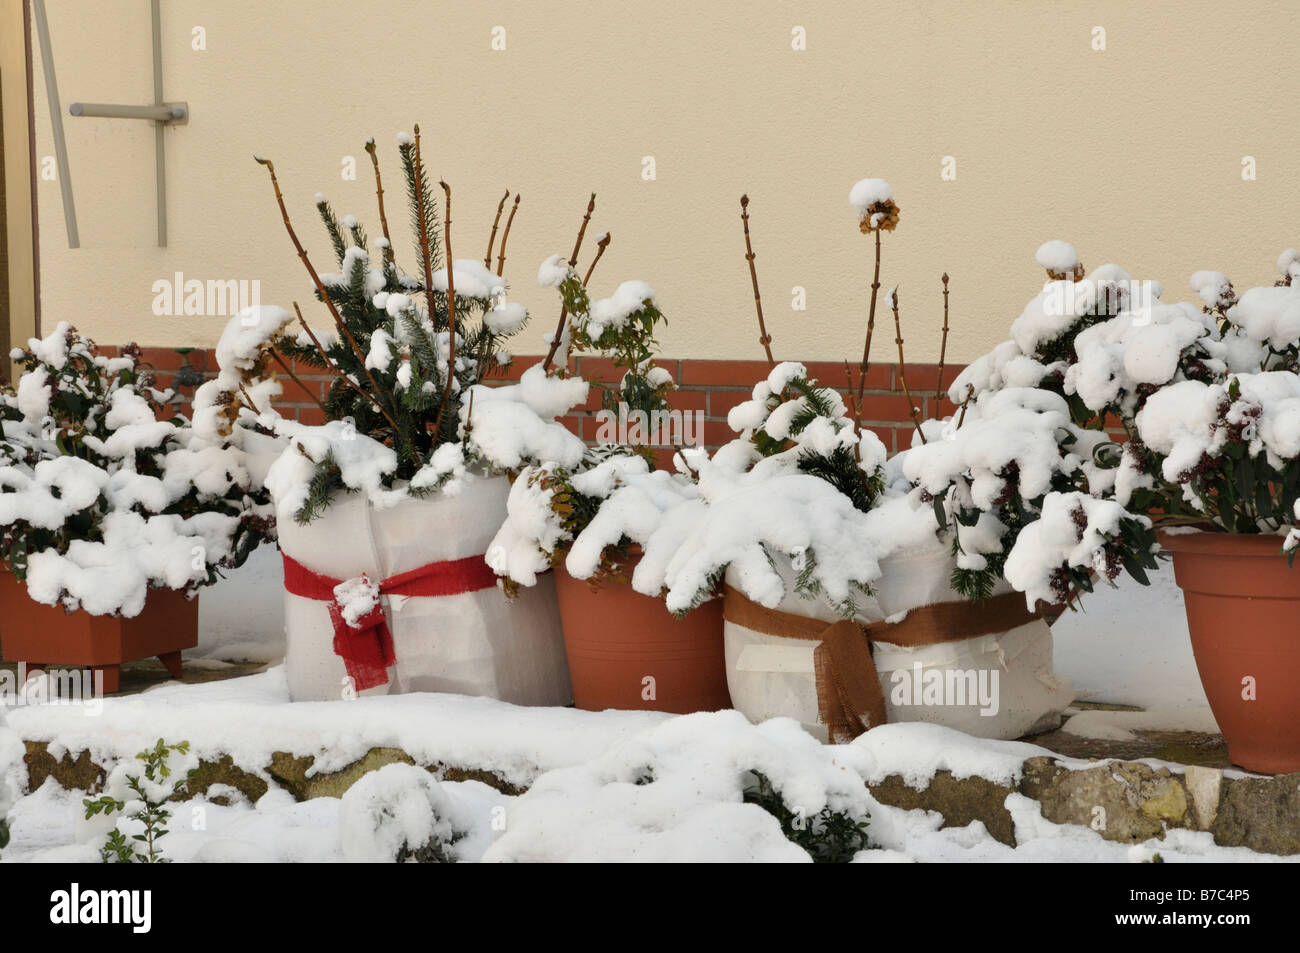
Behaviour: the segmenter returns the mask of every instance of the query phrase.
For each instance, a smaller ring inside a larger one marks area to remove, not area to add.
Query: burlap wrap
[[[1033,621],[1038,615],[1027,610],[1023,594],[1012,592],[990,598],[984,602],[950,601],[913,608],[902,621],[865,624],[845,619],[830,623],[761,606],[729,585],[725,587],[724,620],[773,637],[820,642],[813,653],[819,714],[833,743],[846,743],[871,727],[887,722],[885,700],[872,654],[872,643],[878,641],[906,647],[915,647],[962,641],[990,634],[1005,632]]]

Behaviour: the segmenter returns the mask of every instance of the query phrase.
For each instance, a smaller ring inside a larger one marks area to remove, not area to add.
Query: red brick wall
[[[705,412],[704,442],[712,449],[735,436],[725,422],[728,410],[748,398],[755,383],[766,376],[770,368],[764,361],[728,360],[659,359],[657,363],[671,372],[679,386],[670,399],[674,410]],[[896,365],[876,364],[869,370],[862,419],[877,434],[891,452],[910,447],[912,426]],[[295,382],[281,375],[285,393],[277,405],[280,413],[310,423],[323,423],[323,416],[312,398],[322,397],[329,378],[310,368],[293,368],[310,392],[305,392]],[[906,364],[904,370],[913,401],[921,410],[922,419],[951,414],[954,408],[946,399],[935,401],[938,367],[934,364]],[[181,365],[181,356],[169,348],[144,348],[144,360],[155,368],[161,388],[171,386],[173,375]],[[594,390],[587,404],[566,420],[571,429],[585,439],[594,440],[596,432],[595,412],[600,408],[599,393]],[[578,357],[570,366],[589,380],[616,381],[618,375],[610,362],[604,358]],[[843,392],[848,388],[843,364],[832,362],[811,362],[806,365],[812,377]],[[217,365],[211,352],[196,348],[188,354],[189,364],[207,376],[213,376]],[[540,361],[541,357],[519,356],[499,381],[518,379],[524,370]],[[962,366],[945,366],[943,384],[945,391]]]

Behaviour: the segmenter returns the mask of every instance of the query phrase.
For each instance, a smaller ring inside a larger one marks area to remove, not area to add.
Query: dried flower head
[[[849,200],[858,213],[860,231],[866,235],[874,231],[891,231],[896,228],[899,217],[899,209],[893,198],[892,187],[882,179],[870,178],[861,180],[854,185],[850,193]]]

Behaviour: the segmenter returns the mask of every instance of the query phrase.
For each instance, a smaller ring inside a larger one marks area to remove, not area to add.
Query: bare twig
[[[685,445],[679,441],[675,446],[675,456],[680,459],[683,465],[691,477],[698,482],[699,475],[696,469],[691,466],[685,455]]]
[[[261,413],[245,388],[244,384],[241,381],[238,385],[238,390],[243,397],[248,407],[252,410],[254,414],[260,416]]]
[[[330,312],[342,339],[346,339],[358,360],[376,394],[380,393],[380,388],[366,365],[364,355],[329,294],[292,227],[274,169],[273,164],[270,160],[255,157],[256,161],[268,168],[276,200],[282,215],[283,222],[300,259],[311,277],[318,293]],[[395,439],[401,439],[401,434],[394,418],[382,405],[378,400],[373,399],[395,430]]]
[[[960,429],[964,421],[968,404],[974,396],[975,390],[973,384],[968,384],[967,394],[962,403],[960,408],[960,412],[957,423],[957,429]]]
[[[742,220],[746,249],[746,257],[753,286],[755,305],[760,332],[759,342],[763,347],[770,366],[776,366],[771,347],[772,336],[766,330],[762,308],[756,269],[754,262],[756,257],[752,247],[749,224],[749,217],[747,209],[749,201],[748,195],[741,195],[740,203],[742,210]]]
[[[854,389],[851,366],[846,359],[844,365],[847,389],[846,396],[850,418],[853,422],[855,438],[860,438],[860,416],[857,403],[854,396]],[[861,463],[861,450],[860,439],[855,439],[853,448],[855,462]]]
[[[607,232],[599,241],[597,247],[597,252],[591,263],[583,280],[584,288],[588,285],[597,264],[603,255],[611,240],[611,235]]]
[[[490,269],[492,252],[499,224],[505,203],[511,194],[508,188],[499,203],[491,230],[488,248],[485,258],[485,268]]]
[[[358,385],[336,364],[330,359],[325,349],[304,318],[298,303],[294,301],[293,306],[299,322],[322,360],[330,369],[333,374],[366,399],[382,414],[396,430],[397,425],[395,421],[377,397]]]
[[[870,353],[874,328],[878,290],[880,286],[881,244],[881,232],[877,228],[874,232],[875,246],[875,260],[873,281],[871,287],[868,322],[862,361],[860,367],[859,386],[857,396],[858,406],[862,407],[865,390],[866,378],[869,367]]]
[[[943,392],[943,379],[946,351],[946,346],[949,330],[949,277],[946,272],[942,274],[943,292],[943,304],[944,317],[938,369],[938,376],[935,393],[937,417],[938,402],[942,400]]]
[[[520,196],[517,192],[515,196],[502,236],[502,240],[498,260],[497,275],[501,276],[503,272],[507,242],[515,215],[519,206]]]
[[[391,242],[383,198],[384,193],[380,171],[377,159],[377,153],[374,140],[372,138],[367,140],[365,148],[371,159],[375,177],[377,201],[382,233],[386,243],[384,254],[385,261],[391,265],[394,260],[394,253]]]
[[[914,405],[905,379],[904,366],[904,353],[903,346],[904,342],[901,330],[901,322],[899,314],[897,285],[889,292],[890,304],[893,314],[896,331],[896,342],[898,350],[898,366],[900,385],[909,407],[909,414],[923,445],[927,442],[921,423],[918,410]]]
[[[325,409],[323,403],[306,385],[293,371],[273,347],[268,349],[272,357],[281,368],[300,389],[307,393],[323,412]]]
[[[549,372],[562,340],[567,318],[567,306],[562,306],[555,333],[543,363],[543,373]],[[594,210],[596,193],[592,193],[590,200],[580,226],[569,262],[570,268],[576,268],[578,257],[588,223]]]

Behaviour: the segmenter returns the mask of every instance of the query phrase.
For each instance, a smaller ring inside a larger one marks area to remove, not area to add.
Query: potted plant
[[[1300,771],[1300,745],[1293,728],[1300,719],[1300,659],[1292,640],[1300,581],[1289,569],[1299,540],[1296,506],[1300,491],[1300,366],[1300,290],[1292,286],[1300,256],[1289,250],[1278,261],[1281,277],[1274,286],[1253,288],[1239,296],[1222,272],[1198,271],[1190,281],[1200,303],[1161,304],[1158,286],[1139,287],[1127,274],[1108,265],[1101,295],[1081,289],[1082,273],[1054,280],[1013,326],[1013,340],[986,358],[967,385],[996,387],[1001,376],[1028,372],[1040,378],[1038,386],[1065,395],[1077,421],[1096,428],[1109,421],[1123,428],[1127,442],[1098,455],[1110,474],[1090,488],[1091,494],[1150,517],[1163,549],[1172,554],[1176,579],[1184,593],[1192,644],[1206,694],[1235,763],[1252,770],[1278,772]],[[1095,305],[1063,309],[1045,306],[1052,299],[1080,301],[1091,297]]]
[[[5,571],[0,573],[1,639],[6,659],[32,664],[89,666],[102,675],[104,691],[117,691],[120,663],[156,655],[179,678],[181,650],[197,645],[197,589],[218,580],[221,569],[241,565],[255,547],[274,534],[268,501],[248,471],[242,450],[228,442],[199,435],[183,417],[161,418],[169,393],[157,391],[135,345],[127,345],[115,358],[102,354],[65,321],[44,339],[34,339],[11,356],[25,367],[17,386],[0,394],[0,523]]]
[[[285,566],[287,669],[291,697],[298,700],[346,697],[363,692],[441,691],[492,696],[520,704],[563,705],[571,699],[553,586],[548,580],[509,604],[483,556],[504,512],[510,483],[502,473],[541,457],[572,465],[585,449],[555,418],[586,398],[586,383],[553,379],[529,369],[517,384],[493,388],[480,383],[509,359],[501,344],[527,322],[525,308],[505,298],[504,254],[519,197],[506,223],[494,272],[491,254],[508,193],[501,202],[483,261],[453,258],[450,185],[436,194],[423,163],[418,126],[414,136],[398,135],[398,150],[417,251],[413,273],[400,269],[388,225],[379,161],[373,140],[365,144],[373,166],[382,235],[372,240],[352,216],[338,218],[323,195],[316,203],[340,271],[321,275],[311,262],[290,221],[272,163],[263,159],[286,230],[310,277],[315,296],[332,323],[329,334],[312,329],[295,302],[296,328],[271,322],[250,331],[243,352],[270,355],[286,376],[302,365],[329,376],[320,404],[327,421],[322,427],[282,420],[237,389],[225,391],[252,418],[264,421],[289,443],[266,474],[278,515]]]
[[[734,705],[754,720],[781,715],[794,717],[818,737],[844,740],[888,719],[927,720],[994,737],[1015,737],[1056,720],[1069,695],[1052,674],[1050,629],[1003,577],[1000,564],[990,560],[991,542],[1003,539],[992,518],[959,514],[971,524],[957,543],[957,520],[945,502],[949,488],[970,483],[969,464],[951,454],[958,422],[922,421],[913,404],[914,447],[892,458],[860,418],[878,302],[892,313],[900,379],[908,401],[898,289],[879,295],[881,234],[897,227],[899,211],[887,182],[870,178],[855,185],[850,196],[862,232],[873,237],[876,254],[863,355],[855,369],[846,364],[845,396],[809,377],[803,364],[775,362],[761,307],[745,197],[740,202],[762,344],[773,370],[728,417],[739,437],[708,460],[692,461],[701,497],[676,509],[646,544],[645,586],[665,585],[668,609],[680,611],[723,587],[728,682]],[[942,460],[943,487],[925,488],[909,465],[922,450]],[[1014,481],[999,480],[1001,503],[1026,506],[1023,489]],[[1065,417],[1042,422],[1058,470],[1062,457],[1050,426]],[[933,690],[961,682],[962,698]]]
[[[513,591],[533,584],[553,567],[576,706],[589,710],[642,709],[681,713],[729,708],[722,648],[721,601],[702,600],[696,611],[675,616],[666,611],[658,589],[646,590],[637,583],[642,545],[669,509],[697,496],[683,448],[675,457],[684,472],[655,469],[654,443],[683,436],[659,432],[674,425],[668,395],[675,385],[668,371],[654,364],[656,328],[664,319],[651,288],[642,281],[624,281],[609,298],[592,301],[586,286],[610,239],[604,235],[585,278],[575,270],[583,236],[594,205],[594,195],[568,263],[558,254],[542,264],[538,281],[558,288],[562,299],[560,318],[542,369],[564,379],[569,353],[592,352],[605,356],[622,376],[616,384],[601,387],[601,424],[594,445],[575,466],[546,462],[523,468],[512,489],[507,516],[489,552],[489,562]]]

